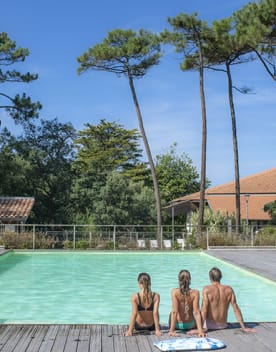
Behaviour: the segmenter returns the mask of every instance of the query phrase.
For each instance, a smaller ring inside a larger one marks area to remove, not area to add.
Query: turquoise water
[[[276,284],[270,281],[221,261],[200,253],[166,253],[156,252],[152,253],[142,252],[123,253],[111,252],[15,252],[0,257],[0,323],[95,323],[128,324],[131,311],[130,297],[132,293],[138,291],[137,278],[139,272],[146,271],[152,276],[152,290],[160,293],[161,297],[160,310],[160,323],[167,323],[168,317],[171,307],[170,291],[172,287],[177,287],[177,276],[180,269],[187,269],[191,272],[192,280],[191,287],[201,290],[203,286],[209,283],[208,272],[212,266],[219,266],[223,273],[223,283],[232,285],[235,289],[238,303],[241,307],[245,321],[276,321]],[[228,321],[236,321],[231,309]]]

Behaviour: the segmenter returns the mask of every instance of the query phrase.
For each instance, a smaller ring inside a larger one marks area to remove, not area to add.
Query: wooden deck
[[[160,351],[152,344],[156,341],[169,338],[167,332],[169,330],[163,330],[163,337],[157,337],[153,334],[140,334],[129,337],[125,337],[123,333],[126,331],[126,326],[110,325],[0,325],[0,351],[3,352],[156,352]],[[209,332],[207,336],[223,340],[227,346],[224,350],[228,352],[275,352],[276,323],[261,323],[256,326],[257,334],[247,334],[242,332],[237,326],[233,326],[226,330]],[[181,337],[186,336],[181,333]]]

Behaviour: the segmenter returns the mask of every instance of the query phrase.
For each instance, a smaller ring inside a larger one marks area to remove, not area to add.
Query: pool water
[[[222,269],[223,276],[222,283],[232,285],[235,289],[238,303],[243,313],[245,321],[275,321],[276,315],[276,284],[273,282],[224,262],[201,253],[131,252],[13,252],[0,257],[0,323],[95,323],[128,324],[131,311],[131,305],[130,300],[131,294],[138,291],[137,280],[138,273],[145,271],[151,275],[152,283],[152,290],[160,293],[161,298],[160,307],[160,323],[167,323],[171,305],[170,288],[178,286],[177,274],[182,268],[191,271],[192,280],[191,287],[202,291],[203,286],[209,283],[208,272],[211,267],[216,266]],[[231,308],[228,321],[236,321]]]

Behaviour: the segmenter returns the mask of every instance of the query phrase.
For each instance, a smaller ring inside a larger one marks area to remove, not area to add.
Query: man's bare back
[[[229,286],[225,286],[218,283],[214,283],[211,285],[205,286],[203,289],[202,315],[204,315],[204,322],[206,319],[208,325],[213,325],[208,328],[224,328],[227,326],[227,322],[228,310],[229,306],[234,294],[232,288]]]
[[[236,301],[236,297],[233,289],[229,286],[225,285],[221,285],[220,282],[222,276],[221,271],[217,268],[212,268],[209,273],[211,284],[203,288],[202,299],[202,307],[201,312],[204,325],[205,329],[223,329],[227,327],[227,322],[228,310],[231,303],[235,315],[237,319],[240,324],[243,331],[250,332],[255,332],[255,329],[246,328],[243,319],[241,311]]]

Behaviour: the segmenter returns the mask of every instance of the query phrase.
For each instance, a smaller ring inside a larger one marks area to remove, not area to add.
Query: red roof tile
[[[270,218],[269,214],[263,210],[265,204],[270,203],[276,200],[276,168],[271,169],[246,177],[240,179],[240,197],[241,219],[247,219],[247,211],[249,220],[269,220]],[[219,210],[226,211],[229,215],[235,213],[235,182],[230,182],[218,186],[209,188],[205,192],[205,198],[212,210],[216,212]],[[198,203],[199,201],[200,193],[198,192],[175,199],[170,202],[170,205],[179,204],[186,201]],[[248,199],[248,203],[246,205],[246,197]]]
[[[35,199],[31,197],[0,197],[0,221],[4,223],[22,222],[26,221],[34,204]]]

